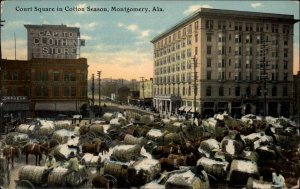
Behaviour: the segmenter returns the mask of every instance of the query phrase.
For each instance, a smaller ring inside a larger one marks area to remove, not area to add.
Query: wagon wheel
[[[116,182],[117,184],[117,179],[113,176],[109,174],[104,174],[106,175],[102,175],[110,181],[112,181],[114,186],[115,186]]]
[[[109,143],[113,142],[112,141],[112,140],[110,136],[105,134],[102,134],[99,136]]]
[[[19,180],[16,186],[16,189],[35,189],[34,185],[28,180],[21,180],[20,182]]]

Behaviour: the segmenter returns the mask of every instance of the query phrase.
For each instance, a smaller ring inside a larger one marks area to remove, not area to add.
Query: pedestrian
[[[80,149],[79,148],[77,145],[78,144],[78,140],[77,142],[74,135],[70,136],[72,137],[67,141],[67,146],[70,148],[76,149],[77,150],[77,154],[79,154]]]
[[[43,185],[44,187],[47,186],[47,180],[48,176],[53,170],[56,166],[56,160],[53,156],[52,154],[49,154],[47,158],[46,157],[45,166],[47,169],[43,172],[42,177],[42,182],[44,183]]]
[[[124,110],[123,115],[126,119],[127,115],[126,109],[124,109]]]
[[[65,178],[65,183],[64,181],[63,186],[66,186],[67,182],[67,176],[73,173],[75,173],[74,177],[75,177],[78,175],[76,174],[79,170],[79,163],[77,157],[76,157],[74,152],[72,151],[69,155],[69,159],[68,164],[66,168],[67,168],[67,172],[62,176]]]
[[[277,168],[276,172],[273,172],[272,175],[272,180],[273,184],[276,189],[281,189],[286,187],[285,182],[285,180],[283,176],[281,175],[279,170]]]

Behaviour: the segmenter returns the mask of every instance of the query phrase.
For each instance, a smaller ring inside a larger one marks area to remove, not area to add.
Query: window
[[[228,88],[228,95],[231,96],[231,88]]]
[[[211,86],[207,86],[209,87],[206,87],[206,96],[211,96],[212,92],[211,89],[212,91]]]
[[[231,53],[231,47],[229,47],[229,53]]]
[[[249,43],[247,44],[252,43],[252,35],[246,35],[246,43]]]
[[[238,22],[236,22],[235,25],[235,31],[242,31],[242,23]]]
[[[12,80],[18,80],[18,72],[14,71],[13,73],[12,71]]]
[[[288,38],[284,38],[284,45],[287,46],[288,44]]]
[[[226,21],[219,21],[218,24],[218,29],[221,30],[226,30]]]
[[[288,49],[286,47],[284,50],[284,58],[287,58],[288,56]]]
[[[8,80],[8,76],[7,71],[2,71],[2,80]]]
[[[224,80],[225,78],[225,72],[221,71],[223,72],[218,72],[218,80]]]
[[[211,80],[211,71],[207,71],[207,80]]]
[[[213,20],[206,20],[206,29],[213,29]]]
[[[25,71],[25,79],[26,81],[30,80],[30,72],[29,71]]]
[[[253,31],[253,25],[251,23],[247,23],[246,26],[246,31]]]
[[[251,90],[249,86],[246,88],[246,95],[249,96],[251,95]]]
[[[287,96],[288,94],[288,89],[285,85],[283,88],[283,96]]]
[[[192,32],[192,25],[190,24],[188,28],[188,33],[191,34]]]
[[[196,21],[194,27],[195,25],[195,30],[198,30],[198,21]]]
[[[212,35],[207,35],[207,42],[211,42],[212,40]]]
[[[240,96],[240,87],[236,87],[235,90],[235,96]]]
[[[261,87],[257,87],[256,95],[259,96],[263,95],[261,93],[261,89],[262,91]]]
[[[256,32],[263,32],[263,24],[257,23],[256,26]]]
[[[198,47],[195,47],[195,55],[199,54],[198,53]]]
[[[60,80],[59,77],[60,77],[60,73],[53,73],[53,81],[59,81]]]
[[[185,95],[185,87],[183,85],[182,91],[182,95]]]
[[[229,34],[229,41],[231,41],[231,34]]]
[[[235,37],[235,43],[241,43],[242,42],[241,35],[240,34],[236,34]]]
[[[283,28],[283,33],[285,34],[289,34],[289,27],[290,29],[289,25],[284,25]]]
[[[76,96],[76,86],[72,86],[71,89],[71,96],[74,96],[72,97]]]
[[[208,68],[211,67],[211,63],[212,59],[211,58],[207,58],[207,66]]]
[[[272,24],[271,27],[272,33],[278,33],[278,25],[276,24]]]
[[[70,96],[70,87],[66,85],[65,87],[64,85],[64,96]]]
[[[229,72],[228,75],[229,79],[231,79],[231,72]]]
[[[219,96],[224,96],[224,87],[220,86],[222,87],[219,87]]]
[[[195,43],[199,42],[198,41],[198,34],[196,34],[195,37]]]
[[[288,61],[284,61],[284,69],[287,69],[288,67]]]
[[[18,91],[16,87],[12,87],[12,96],[17,96],[18,95],[17,92]]]
[[[277,90],[276,86],[273,86],[272,89],[272,96],[277,96]]]
[[[288,73],[284,73],[284,81],[287,81],[288,79]]]
[[[36,72],[36,79],[35,77],[36,81],[48,81],[48,72],[46,71],[42,71],[40,72]]]
[[[212,46],[207,46],[207,55],[211,55],[212,51]]]
[[[53,96],[59,96],[59,86],[58,85],[54,85],[53,88]]]

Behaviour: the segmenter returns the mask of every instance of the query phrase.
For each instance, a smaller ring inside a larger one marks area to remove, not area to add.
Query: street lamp
[[[99,102],[99,110],[98,108],[99,112],[99,116],[100,116],[101,104],[101,72],[103,71],[97,71],[98,79],[98,90],[99,100],[98,98]]]

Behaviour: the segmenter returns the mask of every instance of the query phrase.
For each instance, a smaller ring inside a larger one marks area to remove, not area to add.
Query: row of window
[[[25,73],[24,78],[21,78],[19,74],[19,72],[15,71],[7,72],[9,71],[2,71],[2,80],[15,80],[15,81],[23,79],[28,81],[32,78],[30,78],[30,73],[29,71],[25,71]],[[54,73],[52,74],[53,78],[53,81],[76,81],[77,79],[77,74],[75,73]],[[49,81],[49,75],[47,71],[44,71],[40,72],[36,72],[34,81]],[[80,73],[79,76],[79,81],[86,81],[87,77],[85,73]],[[60,77],[63,76],[63,78]]]
[[[40,97],[49,97],[49,87],[44,85],[38,85],[34,87],[35,91],[35,96]],[[77,87],[75,86],[63,86],[62,91],[63,89],[63,96],[66,97],[76,97],[77,95]],[[8,89],[5,87],[3,87],[3,95],[9,95],[16,96],[20,95],[18,92],[18,88],[16,87],[11,87],[11,94],[8,93]],[[53,88],[53,96],[56,97],[60,96],[60,86],[58,85],[54,85]],[[80,87],[80,96],[82,97],[86,97],[87,95],[87,88],[85,87]],[[30,89],[28,86],[24,88],[24,95],[26,96],[30,96]]]
[[[194,92],[194,88],[190,86],[187,87],[183,86],[182,88],[173,86],[173,87],[154,88],[154,94],[157,95],[175,94],[180,95],[184,95],[182,96],[189,95],[187,96],[195,95]],[[232,94],[231,88],[228,88],[227,93],[228,97],[233,95],[238,97],[241,96],[250,97],[251,95],[255,95],[259,97],[260,97],[264,95],[264,91],[262,87],[258,86],[256,89],[256,91],[252,91],[249,86],[244,90],[246,91],[242,91],[240,86],[238,86],[234,88],[234,94]],[[212,86],[207,86],[205,90],[205,95],[208,96],[212,96],[212,94],[218,94],[218,96],[225,96],[225,87],[221,86],[217,88],[213,88]],[[267,89],[267,95],[270,96],[278,96],[278,90],[276,86],[274,86],[270,89]],[[285,85],[283,88],[282,86],[282,96],[288,96],[288,89]],[[197,86],[195,89],[197,96]],[[270,90],[271,94],[268,94],[268,90]]]
[[[257,23],[235,22],[228,21],[224,20],[206,20],[205,23],[205,28],[208,30],[218,29],[219,30],[232,30],[239,31],[254,32],[252,31],[261,32],[266,32],[279,33],[279,28],[281,28],[281,32],[284,34],[289,34],[291,29],[290,25],[285,25],[273,24]],[[195,21],[195,22],[174,32],[174,33],[160,40],[154,44],[155,49],[156,48],[160,48],[169,44],[187,35],[187,34],[191,34],[199,29],[198,22],[199,21]],[[191,25],[194,25],[194,29],[193,31],[193,26]]]

